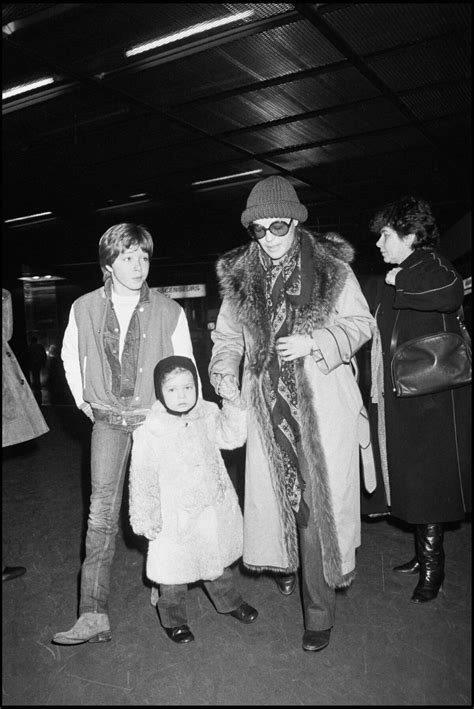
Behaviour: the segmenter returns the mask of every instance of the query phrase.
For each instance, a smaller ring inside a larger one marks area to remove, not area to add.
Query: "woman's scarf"
[[[295,373],[295,361],[281,360],[275,350],[268,367],[268,373],[270,381],[270,393],[266,403],[269,408],[275,439],[282,457],[285,480],[285,487],[288,498],[300,526],[306,526],[308,509],[302,497],[305,484],[301,474],[298,458],[298,444],[300,440],[300,415],[297,397]],[[306,268],[302,270],[302,253],[300,236],[297,236],[294,244],[281,263],[275,265],[262,248],[259,252],[260,261],[264,270],[266,300],[275,339],[291,334],[293,326],[296,306],[302,303],[306,298],[311,286]]]

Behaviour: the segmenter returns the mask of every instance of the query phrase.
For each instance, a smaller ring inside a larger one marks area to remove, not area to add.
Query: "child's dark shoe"
[[[242,602],[240,606],[236,609],[232,611],[227,613],[227,614],[232,616],[241,622],[246,624],[253,623],[257,619],[258,615],[258,611],[254,608],[249,605],[245,602]]]
[[[188,625],[184,624],[176,627],[169,628],[165,628],[165,631],[169,638],[175,642],[180,644],[189,643],[195,639]]]

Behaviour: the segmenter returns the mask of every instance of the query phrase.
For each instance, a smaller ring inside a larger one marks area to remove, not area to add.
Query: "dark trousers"
[[[160,596],[157,603],[161,624],[166,628],[177,627],[187,623],[186,599],[188,584],[159,584]],[[209,594],[214,605],[219,613],[227,613],[234,610],[240,606],[243,600],[235,585],[232,569],[228,566],[218,579],[211,581],[203,581],[205,587]]]
[[[36,367],[30,369],[31,381],[31,387],[36,400],[38,404],[42,405],[42,398],[41,375],[41,368]]]
[[[301,583],[304,617],[304,625],[306,630],[324,630],[332,627],[335,620],[336,592],[326,583],[323,572],[322,553],[314,516],[314,511],[310,508],[308,527],[299,527],[299,536],[301,575]],[[311,500],[310,479],[310,474],[305,475],[306,485],[304,496],[306,500]]]

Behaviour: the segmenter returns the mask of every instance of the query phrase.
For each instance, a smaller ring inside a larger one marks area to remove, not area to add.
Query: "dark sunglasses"
[[[287,235],[294,219],[291,219],[289,223],[279,220],[272,222],[268,227],[255,223],[250,223],[246,230],[253,239],[259,240],[266,236],[267,231],[270,231],[274,235],[280,237]]]

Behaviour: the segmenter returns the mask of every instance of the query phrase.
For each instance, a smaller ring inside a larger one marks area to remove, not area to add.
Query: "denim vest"
[[[159,360],[174,353],[171,337],[176,328],[182,309],[177,303],[144,284],[141,289],[139,301],[132,315],[125,338],[121,361],[119,359],[119,325],[111,298],[111,281],[109,278],[102,287],[79,298],[74,304],[74,311],[78,332],[78,341],[84,400],[96,408],[114,411],[120,414],[150,409],[156,399],[154,391],[153,370]]]
[[[132,314],[124,342],[121,360],[119,358],[119,348],[120,328],[111,297],[109,278],[104,287],[108,296],[107,301],[103,334],[104,349],[111,375],[111,390],[113,395],[120,400],[124,408],[128,407],[133,398],[137,373],[138,354],[140,343],[140,325],[136,307]],[[141,291],[137,308],[144,300],[144,296]],[[149,299],[149,293],[145,297]]]

